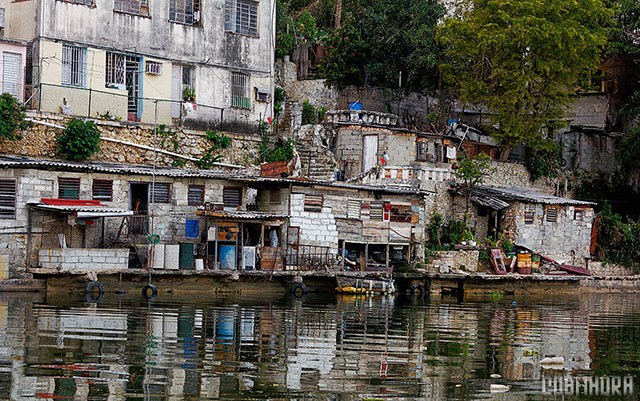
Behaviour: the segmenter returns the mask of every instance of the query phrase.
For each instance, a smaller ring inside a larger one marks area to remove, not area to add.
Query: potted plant
[[[195,88],[190,86],[186,86],[183,91],[183,98],[184,100],[192,103],[195,102],[196,95],[195,90]]]
[[[476,242],[474,237],[470,230],[468,229],[466,229],[464,233],[463,240],[471,246],[476,246]]]

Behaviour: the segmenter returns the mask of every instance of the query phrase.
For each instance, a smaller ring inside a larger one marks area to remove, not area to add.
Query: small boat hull
[[[389,279],[353,276],[336,276],[337,286],[335,291],[340,293],[357,294],[372,293],[385,294],[395,293],[396,289],[395,288],[394,280]]]

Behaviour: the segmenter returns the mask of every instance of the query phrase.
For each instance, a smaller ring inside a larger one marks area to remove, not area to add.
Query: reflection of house
[[[584,259],[589,257],[589,249],[594,213],[592,207],[593,203],[547,195],[520,188],[497,188],[480,186],[473,189],[471,200],[473,202],[471,222],[475,227],[475,235],[481,241],[497,232],[502,232],[512,239],[513,243],[530,249],[537,253],[574,264],[584,264]],[[454,213],[463,217],[465,205],[463,196],[456,196],[454,202]]]

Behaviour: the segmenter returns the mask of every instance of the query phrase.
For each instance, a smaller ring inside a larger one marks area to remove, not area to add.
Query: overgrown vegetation
[[[303,125],[308,124],[314,124],[317,122],[316,109],[308,100],[303,101],[302,112],[302,123]]]
[[[636,220],[640,217],[640,210],[637,199],[640,199],[640,193],[628,184],[627,170],[622,169],[614,175],[602,174],[594,174],[583,171],[577,171],[575,174],[575,180],[579,183],[574,189],[575,198],[595,202],[598,204],[595,208],[597,212],[603,208],[605,200],[609,202],[613,212],[630,218]]]
[[[294,156],[294,144],[292,140],[288,138],[286,139],[278,138],[275,144],[271,144],[269,135],[270,131],[270,124],[265,121],[258,121],[258,129],[261,134],[262,140],[259,150],[260,157],[259,161],[268,163],[280,161],[290,161]]]
[[[164,150],[168,150],[176,153],[179,149],[180,145],[177,132],[163,124],[161,124],[155,128],[153,132],[160,140],[159,147]]]
[[[215,163],[219,163],[223,158],[222,154],[218,154],[219,150],[228,148],[231,145],[232,141],[226,134],[213,131],[206,131],[205,138],[212,144],[205,152],[201,158],[196,164],[200,169],[210,169]]]
[[[434,214],[427,228],[429,239],[427,243],[427,249],[434,250],[445,250],[449,249],[454,245],[459,243],[465,239],[465,233],[469,231],[469,229],[465,223],[461,221],[445,221],[442,215],[438,214]]]
[[[531,176],[534,181],[544,177],[554,178],[558,176],[561,168],[564,163],[560,147],[557,143],[545,140],[543,144],[529,148],[526,155],[524,163]]]
[[[603,208],[597,221],[598,236],[596,252],[598,259],[612,263],[615,263],[634,268],[636,272],[640,271],[640,223],[630,221],[625,223],[620,215],[612,212],[610,203],[605,203]]]
[[[490,159],[488,155],[484,153],[480,153],[472,158],[467,157],[466,155],[462,156],[458,159],[458,168],[456,172],[456,177],[462,181],[461,189],[465,197],[465,214],[464,221],[467,222],[469,213],[472,192],[475,187],[480,184],[483,180],[492,170],[490,163]]]
[[[26,116],[26,107],[20,104],[14,97],[7,93],[3,93],[0,97],[0,138],[5,138],[11,141],[21,140],[21,131],[27,129],[31,126],[31,122],[25,120]]]
[[[85,121],[75,118],[70,120],[67,124],[61,135],[57,136],[58,152],[65,158],[71,160],[86,160],[99,150],[100,138],[100,133],[97,127],[93,121]]]
[[[284,89],[280,87],[276,87],[274,91],[274,114],[277,118],[281,114],[284,108],[283,104],[286,98],[286,94]]]

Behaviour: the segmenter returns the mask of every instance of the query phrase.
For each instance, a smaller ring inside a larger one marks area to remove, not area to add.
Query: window
[[[258,37],[257,18],[258,3],[256,1],[246,0],[226,0],[225,7],[225,30],[229,32]]]
[[[205,189],[204,185],[189,185],[188,190],[188,205],[197,206],[204,204],[204,193]]]
[[[146,61],[146,66],[145,71],[147,74],[154,75],[160,75],[161,73],[161,68],[162,64],[158,62],[150,61]]]
[[[169,19],[172,22],[176,22],[191,25],[200,25],[200,0],[170,0]]]
[[[151,194],[151,203],[170,203],[171,198],[170,195],[170,191],[171,187],[169,183],[160,183],[156,182],[154,186],[155,186],[155,191],[152,185]]]
[[[546,221],[549,222],[557,222],[557,216],[558,212],[556,208],[548,208],[547,211]]]
[[[67,45],[63,45],[62,52],[62,85],[69,85],[85,87],[86,52],[85,48]]]
[[[360,219],[361,217],[361,200],[349,199],[347,201],[347,218],[356,219]]]
[[[428,161],[428,142],[426,141],[419,141],[415,144],[417,145],[416,154],[416,160],[421,162],[425,162]]]
[[[106,180],[94,179],[93,182],[92,192],[92,196],[93,200],[112,201],[112,180]]]
[[[373,202],[371,203],[370,212],[370,220],[381,221],[383,220],[383,202]]]
[[[11,219],[15,218],[16,210],[16,179],[0,179],[0,219]]]
[[[80,178],[58,178],[58,199],[79,199],[80,191]]]
[[[125,80],[125,57],[124,55],[111,52],[106,52],[106,71],[105,86],[113,88],[122,87],[124,90]]]
[[[190,66],[182,66],[182,92],[184,100],[190,100],[190,96],[195,95],[195,68]]]
[[[307,212],[318,212],[318,213],[322,211],[323,203],[323,195],[315,195],[305,194],[304,201],[304,211]]]
[[[242,187],[223,187],[223,203],[224,207],[237,207],[242,205]]]
[[[526,225],[530,225],[534,223],[535,217],[535,212],[533,211],[525,211],[524,217],[525,223]]]
[[[574,220],[582,221],[583,220],[584,212],[583,210],[575,210],[574,215]]]
[[[231,78],[232,78],[231,97],[231,106],[237,108],[250,109],[250,104],[248,94],[248,75],[241,73],[233,72]]]
[[[95,7],[95,0],[60,0],[60,1],[77,4],[82,5],[90,6],[91,7]]]
[[[145,16],[149,16],[149,9],[148,0],[114,0],[114,11],[122,12],[136,15]]]

